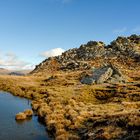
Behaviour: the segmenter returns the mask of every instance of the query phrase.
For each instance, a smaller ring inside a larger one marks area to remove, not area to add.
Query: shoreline
[[[26,98],[22,98],[15,96],[14,96],[8,92],[2,92],[1,90],[0,95],[0,107],[1,113],[0,117],[1,121],[0,124],[1,124],[0,128],[1,132],[0,135],[0,139],[7,139],[7,140],[12,138],[14,140],[18,139],[37,140],[37,139],[46,140],[47,138],[51,139],[46,131],[45,126],[38,121],[38,117],[34,115],[32,117],[28,117],[27,119],[22,121],[20,120],[15,120],[15,114],[17,114],[19,112],[30,108],[31,110],[31,106],[30,104]],[[6,133],[7,131],[8,129],[8,133]]]

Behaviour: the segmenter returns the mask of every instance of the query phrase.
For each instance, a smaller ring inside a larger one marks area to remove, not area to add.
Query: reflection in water
[[[0,140],[50,140],[50,139],[46,131],[44,126],[40,123],[38,121],[36,116],[34,116],[24,121],[15,121],[15,116],[18,112],[22,112],[26,109],[32,108],[30,106],[30,100],[28,100],[21,98],[13,96],[10,94],[2,92],[0,92]]]
[[[30,104],[30,103],[29,99],[27,99],[28,103],[29,106]]]
[[[21,125],[25,123],[26,122],[30,122],[32,119],[32,117],[28,117],[27,119],[23,120],[16,120],[16,123],[20,125],[21,123]]]

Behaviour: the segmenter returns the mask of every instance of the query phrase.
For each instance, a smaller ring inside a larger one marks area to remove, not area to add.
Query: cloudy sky
[[[0,67],[14,69],[23,69],[32,68],[46,58],[50,56],[60,55],[64,50],[75,47],[79,47],[80,45],[89,41],[90,40],[101,40],[108,43],[114,39],[119,35],[123,35],[127,36],[135,33],[140,35],[140,20],[139,16],[140,10],[140,0],[0,0]]]

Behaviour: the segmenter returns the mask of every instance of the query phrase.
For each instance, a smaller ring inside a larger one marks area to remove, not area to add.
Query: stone
[[[93,78],[96,82],[98,84],[104,83],[106,81],[112,76],[113,72],[113,70],[109,67],[103,67],[99,69],[98,69],[93,72]]]
[[[86,62],[76,61],[70,61],[66,63],[62,63],[62,66],[59,68],[62,70],[66,70],[64,71],[69,70],[73,70],[84,69],[88,69],[90,67]]]
[[[120,83],[125,83],[126,79],[125,81],[123,77],[116,74],[114,74],[108,81],[108,83],[113,83],[111,84]]]
[[[118,83],[122,83],[126,82],[126,81],[122,75],[122,73],[118,70],[120,69],[118,69],[111,64],[107,64],[107,65],[101,67],[97,69],[93,68],[95,69],[92,68],[91,70],[92,74],[91,76],[87,76],[87,75],[82,78],[81,83],[85,84],[89,84],[89,85],[93,84],[97,83],[95,84],[110,83],[114,83],[112,84]]]
[[[95,81],[93,78],[89,77],[84,77],[83,79],[82,77],[81,83],[90,85],[96,82]]]
[[[86,70],[92,68],[90,67],[91,63],[89,62],[93,62],[97,63],[98,58],[102,60],[102,64],[107,61],[110,60],[119,61],[119,63],[124,65],[129,63],[128,61],[132,59],[134,59],[135,62],[139,62],[140,60],[140,36],[136,35],[132,35],[129,37],[119,37],[115,40],[110,43],[109,45],[105,45],[103,42],[99,41],[90,41],[86,44],[81,45],[79,48],[77,48],[71,49],[63,53],[59,56],[51,57],[45,60],[37,66],[36,67],[30,74],[42,72],[47,72],[51,59],[57,60],[55,61],[58,62],[60,66],[58,70],[66,71],[75,70]],[[85,62],[86,64],[86,65],[84,64]]]
[[[126,38],[127,37],[119,37],[115,40],[112,42],[111,43],[112,49],[110,53],[110,54],[114,51],[119,52],[125,56],[126,55],[132,58],[136,57],[135,56],[135,54],[139,54],[140,57],[140,52],[139,48],[140,49],[139,45],[140,41],[140,36],[134,35],[131,36]],[[118,56],[119,58],[119,55]]]
[[[20,111],[17,115],[16,113],[15,119],[18,120],[25,120],[27,117],[25,113],[21,112]]]

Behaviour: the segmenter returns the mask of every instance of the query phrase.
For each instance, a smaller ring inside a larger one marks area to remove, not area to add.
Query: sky
[[[16,69],[28,69],[32,68],[48,57],[53,56],[59,55],[66,50],[73,48],[78,47],[82,44],[84,44],[91,40],[102,41],[108,44],[112,41],[118,36],[128,36],[132,34],[140,34],[140,0],[0,0],[0,68]]]

